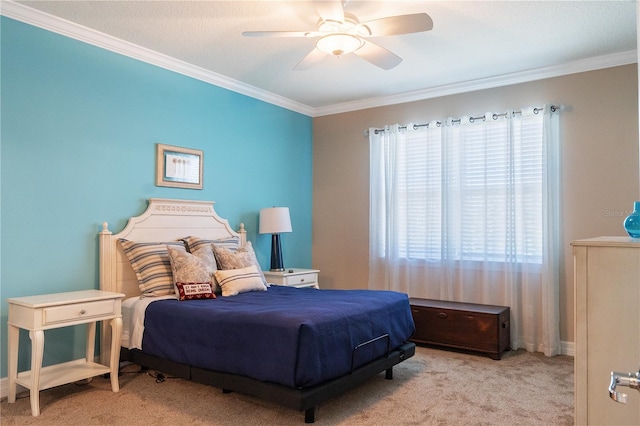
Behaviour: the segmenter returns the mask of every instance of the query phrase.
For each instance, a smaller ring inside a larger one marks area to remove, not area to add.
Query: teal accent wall
[[[143,213],[148,197],[213,200],[218,214],[228,219],[235,230],[243,221],[263,269],[269,266],[271,236],[257,234],[259,209],[276,205],[290,207],[293,232],[282,236],[285,265],[311,268],[312,118],[210,84],[4,17],[0,18],[1,48],[0,251],[1,377],[7,377],[7,298],[98,288],[98,231],[105,220],[114,233],[123,229],[128,218]],[[204,190],[155,187],[155,153],[157,143],[204,150]],[[84,357],[84,325],[45,333],[45,365]],[[30,368],[30,344],[27,332],[21,332],[19,370]]]

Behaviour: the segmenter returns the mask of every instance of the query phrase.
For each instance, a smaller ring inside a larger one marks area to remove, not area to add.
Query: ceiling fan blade
[[[304,57],[292,70],[299,71],[303,71],[308,69],[316,65],[324,59],[328,55],[316,48],[314,48],[311,52]]]
[[[402,58],[401,58],[388,50],[368,40],[364,40],[363,46],[359,49],[353,52],[354,54],[383,69],[388,70],[398,65],[402,62]]]
[[[315,36],[315,31],[253,31],[246,31],[242,33],[243,36],[252,37],[308,37]]]
[[[360,24],[361,28],[368,29],[370,36],[382,36],[406,34],[419,32],[430,31],[433,27],[433,22],[429,15],[425,13],[417,13],[413,14],[392,16],[368,21]]]
[[[343,5],[341,0],[315,0],[314,3],[316,10],[324,22],[325,21],[329,21],[344,22],[344,10]]]

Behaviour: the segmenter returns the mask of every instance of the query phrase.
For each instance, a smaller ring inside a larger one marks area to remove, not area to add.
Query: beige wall
[[[549,103],[566,105],[569,109],[562,114],[562,218],[563,222],[560,297],[560,325],[562,342],[573,342],[573,262],[570,244],[572,240],[605,235],[626,235],[622,225],[623,219],[630,211],[635,200],[640,200],[638,125],[638,77],[636,64],[618,67],[427,100],[315,118],[313,124],[313,267],[321,270],[320,285],[324,288],[366,288],[368,280],[368,232],[369,168],[368,140],[364,134],[365,129],[395,123],[423,123],[433,119],[483,113],[487,111],[497,112],[519,107]]]

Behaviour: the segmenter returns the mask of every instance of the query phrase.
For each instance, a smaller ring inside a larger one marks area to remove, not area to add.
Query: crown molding
[[[284,97],[241,82],[174,58],[37,10],[10,0],[1,0],[0,5],[0,14],[7,17],[59,34],[126,56],[206,82],[310,117],[317,117],[415,101],[516,84],[577,73],[630,64],[638,62],[637,50],[629,51],[569,62],[565,64],[441,86],[389,96],[369,98],[356,101],[314,108]]]
[[[126,56],[197,79],[235,92],[309,116],[313,115],[313,108],[276,94],[255,87],[160,53],[117,38],[86,27],[9,0],[1,0],[0,5],[0,14],[18,21],[62,35]]]
[[[631,64],[638,62],[637,50],[623,52],[585,59],[554,66],[496,76],[426,89],[389,96],[371,98],[324,107],[314,108],[314,117],[322,116],[378,107],[423,100],[445,96],[517,84],[583,72]]]

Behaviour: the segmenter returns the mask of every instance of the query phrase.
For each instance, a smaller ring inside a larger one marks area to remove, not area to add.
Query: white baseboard
[[[5,378],[0,379],[0,399],[3,399],[8,397],[8,385],[9,387],[8,377],[3,377]],[[17,394],[29,390],[19,385],[17,385]]]
[[[574,356],[574,342],[561,342],[561,355]],[[3,377],[5,378],[0,379],[0,399],[8,398],[8,377]],[[27,389],[19,385],[18,386],[17,393],[19,393],[27,390]]]
[[[561,355],[574,356],[575,356],[575,343],[573,342],[561,342]]]

